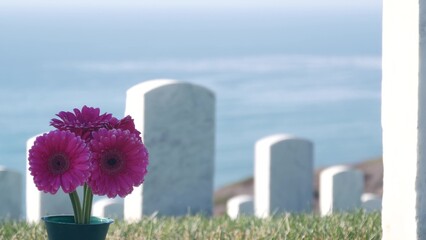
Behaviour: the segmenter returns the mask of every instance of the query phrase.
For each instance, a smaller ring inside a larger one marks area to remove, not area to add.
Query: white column
[[[426,113],[425,62],[426,58],[425,39],[426,34],[425,30],[426,13],[425,2],[417,0],[385,0],[383,4],[383,67],[382,100],[383,152],[384,164],[384,191],[382,205],[382,217],[383,239],[426,239],[426,157],[425,153],[426,149],[425,135],[426,131]]]

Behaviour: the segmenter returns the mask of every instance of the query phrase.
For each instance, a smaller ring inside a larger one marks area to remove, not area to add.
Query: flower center
[[[101,162],[101,168],[104,172],[108,174],[113,175],[120,172],[123,168],[124,167],[124,163],[122,155],[117,151],[113,150],[112,150],[103,154]]]
[[[54,174],[61,174],[65,172],[69,169],[70,165],[70,163],[69,159],[65,154],[61,153],[57,153],[50,157],[48,161],[49,170]]]

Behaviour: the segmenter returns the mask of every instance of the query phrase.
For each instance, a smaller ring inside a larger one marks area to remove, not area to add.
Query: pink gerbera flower
[[[140,133],[135,127],[134,121],[131,117],[130,115],[127,116],[123,118],[124,119],[119,120],[115,118],[111,119],[107,127],[107,129],[114,129],[129,130],[131,134],[132,133],[136,134],[139,139],[141,139],[140,134]]]
[[[124,197],[133,191],[133,187],[140,185],[144,181],[144,177],[147,172],[148,158],[148,153],[139,136],[127,130],[115,129],[109,130],[105,129],[101,129],[93,133],[93,138],[90,143],[92,154],[92,173],[88,183],[95,195],[107,195],[110,199],[117,196]]]
[[[57,115],[60,119],[52,119],[50,124],[54,127],[60,130],[68,130],[74,133],[89,142],[91,138],[91,133],[107,126],[112,122],[116,122],[119,121],[110,114],[105,113],[100,116],[100,109],[84,106],[81,111],[75,107],[74,112],[68,112],[62,111]]]
[[[69,131],[55,130],[37,137],[32,147],[29,151],[29,170],[34,179],[35,184],[40,191],[48,192],[54,195],[58,190],[60,186],[66,194],[72,192],[78,187],[82,185],[86,182],[90,175],[90,152],[85,142],[79,137]]]

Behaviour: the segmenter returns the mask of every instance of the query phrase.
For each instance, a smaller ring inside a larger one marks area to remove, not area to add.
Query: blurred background
[[[217,100],[217,120],[215,189],[253,175],[253,155],[254,143],[261,138],[274,133],[287,133],[312,140],[315,145],[315,167],[322,167],[337,164],[354,163],[381,156],[380,102],[381,62],[381,0],[306,0],[292,1],[254,0],[250,2],[239,0],[193,1],[152,0],[148,1],[43,1],[7,0],[0,3],[0,123],[3,128],[0,135],[0,165],[25,173],[27,139],[50,129],[49,121],[58,111],[80,108],[84,105],[100,107],[102,112],[110,112],[119,117],[124,115],[126,89],[143,81],[160,78],[170,78],[202,85],[215,92]]]

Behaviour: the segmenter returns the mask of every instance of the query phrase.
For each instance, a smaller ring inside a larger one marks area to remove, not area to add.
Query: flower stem
[[[72,191],[74,192],[69,193],[69,196],[72,204],[74,215],[75,222],[78,224],[81,224],[83,219],[82,216],[80,199],[79,199],[77,191]]]
[[[90,222],[91,211],[93,199],[93,195],[92,190],[88,186],[86,183],[84,186],[84,190],[83,207],[83,216],[82,216],[84,225],[85,224],[89,224]]]

